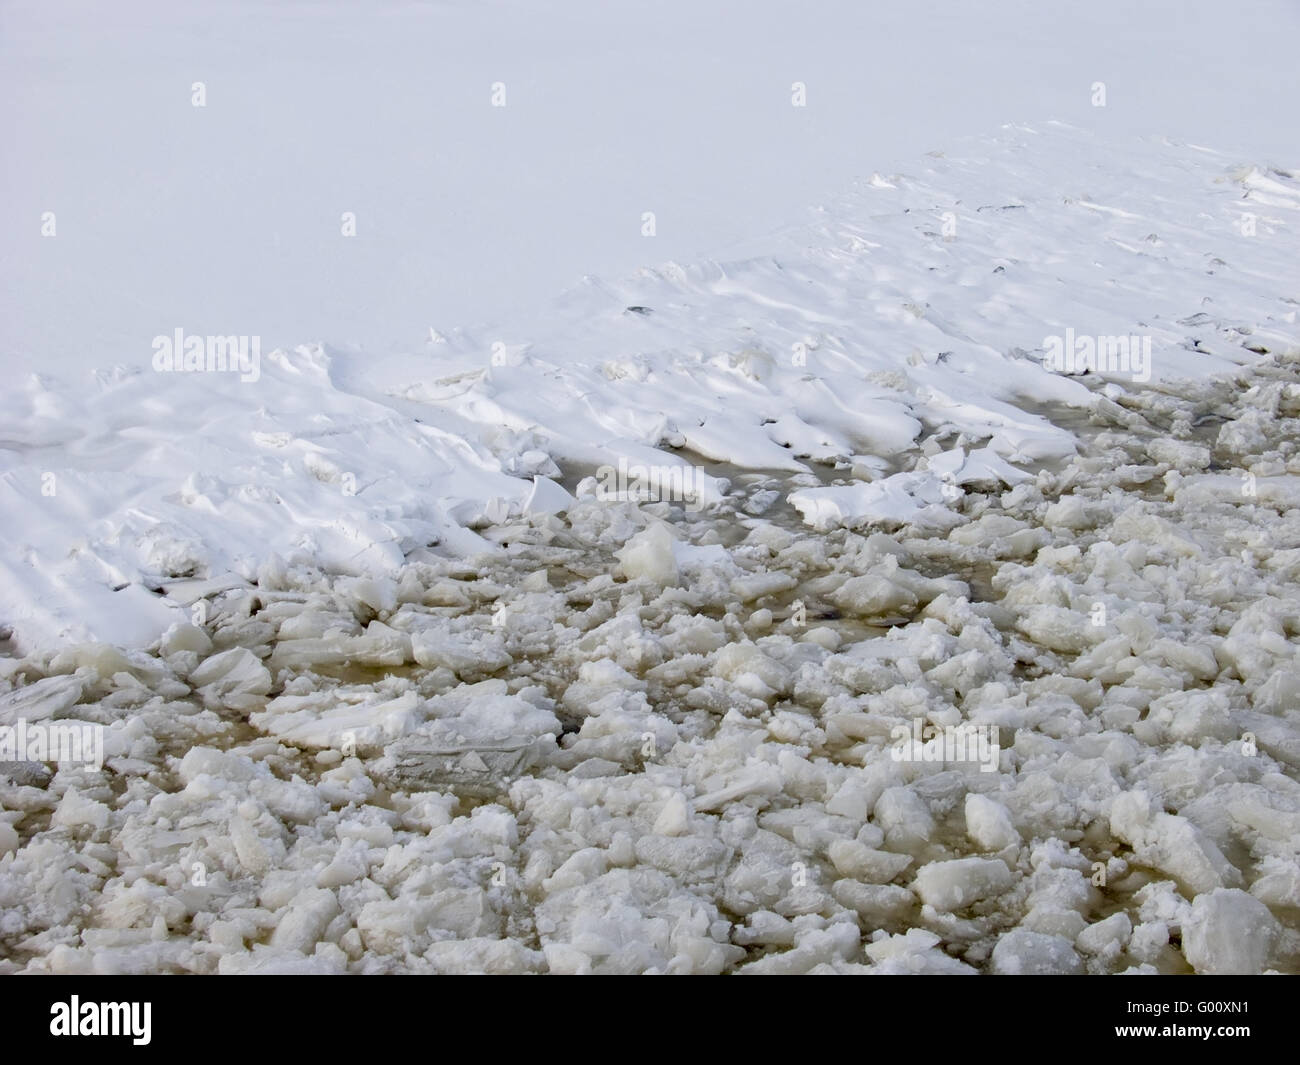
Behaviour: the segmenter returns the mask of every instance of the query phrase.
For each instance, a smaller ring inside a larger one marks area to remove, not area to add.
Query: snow
[[[1026,484],[1034,466],[1071,455],[1073,435],[1025,408],[1057,403],[1115,414],[1106,398],[1040,365],[1043,339],[1063,321],[1095,320],[1094,306],[1155,336],[1154,379],[1222,371],[1257,356],[1219,341],[1226,333],[1266,347],[1290,334],[1295,314],[1277,301],[1294,254],[1295,183],[1277,179],[1268,206],[1253,203],[1250,177],[1208,151],[1166,143],[1124,145],[1119,174],[1110,156],[1122,150],[1096,135],[1050,123],[1013,129],[940,160],[930,158],[883,189],[866,183],[823,212],[820,222],[772,234],[762,256],[644,270],[618,284],[589,284],[533,323],[517,323],[500,360],[488,335],[458,332],[422,350],[357,352],[316,344],[267,352],[255,382],[217,374],[157,374],[141,359],[98,369],[91,388],[23,366],[4,410],[12,435],[41,445],[7,450],[1,488],[12,525],[1,604],[21,648],[66,638],[146,643],[182,617],[184,581],[255,579],[264,565],[310,563],[340,574],[392,576],[414,551],[473,555],[492,546],[475,529],[514,517],[563,513],[574,499],[557,481],[563,468],[693,469],[654,447],[668,443],[736,468],[800,472],[814,463],[897,462],[930,426],[939,445],[908,469],[850,484],[799,488],[788,499],[814,527],[915,524],[942,530],[962,523],[951,507],[972,488]],[[939,237],[934,204],[951,204],[960,217],[961,240]],[[1245,202],[1260,209],[1264,235],[1248,239],[1235,230]],[[691,498],[716,511],[726,483],[710,475]],[[1250,250],[1251,271],[1205,269],[1206,261]],[[1186,491],[1204,493],[1233,490],[1230,476],[1189,478]],[[1042,161],[1041,188],[1025,188],[1019,158],[1029,151]],[[1286,477],[1262,476],[1255,486],[1263,499],[1291,491]],[[1183,294],[1191,289],[1199,307],[1233,306],[1230,322],[1193,309]],[[1087,161],[1088,199],[1080,193],[1079,159]],[[1064,261],[1052,249],[1064,241],[1078,250]],[[1082,518],[1058,511],[1049,521],[1077,525]],[[1020,188],[1013,206],[991,190]],[[1092,210],[1101,201],[1126,208],[1113,214]],[[1192,229],[1187,211],[1214,221]],[[1158,251],[1144,238],[1164,231]],[[654,579],[673,579],[665,562]]]
[[[1299,971],[1300,694],[1300,338],[1295,294],[1300,184],[1272,110],[1295,101],[1281,4],[1230,13],[1200,2],[1134,13],[1110,0],[1064,16],[1015,2],[994,14],[959,5],[841,5],[815,22],[768,3],[714,9],[501,3],[381,4],[365,18],[338,4],[166,8],[108,22],[88,8],[11,3],[2,14],[0,85],[31,105],[9,119],[0,211],[11,240],[0,307],[0,499],[9,547],[0,560],[0,726],[100,729],[104,765],[0,763],[0,972],[1050,973]],[[257,337],[242,371],[158,371],[151,341],[184,335]],[[1157,83],[1144,79],[1155,32],[1174,34],[1184,60]],[[1052,368],[1063,338],[1084,338],[1096,364],[1087,375]],[[978,727],[992,758],[945,753],[943,735]],[[1120,339],[1151,361],[1098,364]],[[57,237],[32,236],[44,209],[58,214]],[[356,211],[358,237],[338,235],[339,212]],[[1107,81],[1107,107],[1087,103],[1094,80]],[[1056,63],[1018,62],[1037,46]]]

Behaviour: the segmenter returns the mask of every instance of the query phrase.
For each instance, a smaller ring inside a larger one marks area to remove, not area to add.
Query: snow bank
[[[0,565],[0,616],[23,648],[70,638],[143,645],[188,614],[187,582],[256,583],[263,566],[315,565],[337,574],[388,575],[430,553],[470,556],[502,544],[501,525],[521,516],[563,513],[573,499],[558,483],[608,469],[650,468],[690,482],[691,492],[671,503],[717,509],[727,487],[697,457],[738,470],[845,473],[839,484],[806,483],[789,500],[813,526],[920,523],[941,531],[960,523],[952,508],[969,490],[1025,483],[1026,471],[1073,454],[1073,435],[1032,410],[1067,406],[1121,423],[1129,416],[1111,398],[1043,365],[1048,339],[1066,331],[1153,339],[1149,382],[1100,368],[1117,385],[1148,388],[1245,364],[1293,338],[1295,310],[1283,301],[1296,250],[1297,182],[1283,172],[1233,168],[1233,159],[1169,142],[1122,144],[1053,123],[1008,129],[949,158],[929,157],[888,181],[865,182],[822,212],[816,224],[776,232],[753,258],[661,265],[615,283],[592,282],[568,294],[546,317],[481,332],[453,331],[405,354],[310,345],[262,353],[255,381],[229,373],[156,373],[147,353],[73,374],[9,361],[14,384],[0,401],[9,446],[0,451],[0,495],[10,547]],[[1197,471],[1184,488],[1201,499],[1220,498],[1232,485]],[[1225,453],[1251,445],[1261,428],[1248,418],[1221,437]],[[1260,498],[1291,491],[1284,479],[1261,473]]]

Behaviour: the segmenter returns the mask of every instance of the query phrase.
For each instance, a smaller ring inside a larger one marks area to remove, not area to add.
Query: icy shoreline
[[[982,452],[981,466],[1041,466],[1072,454],[1073,434],[1031,410],[1075,406],[1081,414],[1118,396],[1124,375],[1102,396],[1043,366],[1054,338],[1143,339],[1153,353],[1133,388],[1224,371],[1295,342],[1295,303],[1287,284],[1300,254],[1294,218],[1300,195],[1295,178],[1184,144],[1114,140],[1051,123],[968,142],[954,158],[924,157],[910,174],[877,175],[820,212],[815,223],[778,232],[730,261],[664,265],[613,284],[593,279],[561,300],[544,319],[438,334],[405,355],[308,346],[262,354],[255,374],[154,372],[146,337],[137,361],[107,366],[89,351],[79,373],[31,361],[0,403],[7,444],[0,452],[0,496],[9,548],[0,562],[0,619],[20,652],[89,639],[142,647],[187,613],[191,581],[251,581],[272,556],[342,574],[391,576],[407,561],[489,549],[475,529],[496,513],[562,509],[568,498],[552,484],[562,470],[678,462],[675,448],[744,470],[860,469],[852,491],[801,493],[796,501],[815,525],[868,516],[898,519],[945,501],[935,480],[880,481],[884,467],[915,461],[918,445]]]
[[[1300,376],[1294,348],[1223,379],[1131,393],[1095,413],[1078,455],[1011,488],[971,482],[951,505],[958,525],[817,533],[746,514],[745,505],[780,482],[754,478],[713,513],[593,501],[500,524],[501,554],[405,564],[392,578],[331,577],[302,566],[264,567],[256,585],[213,594],[203,626],[176,625],[154,653],[82,644],[6,662],[0,716],[105,725],[106,770],[27,771],[0,787],[0,967],[8,971],[871,972],[1300,972],[1300,653],[1300,510]],[[920,721],[940,731],[964,724],[997,730],[999,768],[892,757],[891,731]],[[749,528],[738,544],[716,543],[724,522]]]
[[[312,345],[261,355],[255,376],[98,367],[92,384],[34,373],[6,396],[1,496],[11,548],[1,563],[0,742],[93,738],[92,766],[0,759],[0,971],[1025,972],[1300,972],[1300,517],[1297,178],[1175,143],[1117,144],[1051,124],[1014,129],[906,175],[876,175],[808,225],[773,234],[754,257],[662,268],[570,293],[544,324],[432,336],[420,352],[382,357]],[[1078,378],[1051,371],[1067,346],[1105,371]],[[668,485],[677,502],[635,503]]]

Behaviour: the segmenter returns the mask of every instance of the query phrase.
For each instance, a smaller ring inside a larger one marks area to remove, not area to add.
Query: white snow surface
[[[486,546],[464,526],[511,508],[562,509],[553,463],[675,462],[651,450],[667,442],[736,466],[802,470],[807,459],[897,458],[931,422],[977,435],[999,456],[1024,465],[1070,452],[1070,437],[1024,409],[1045,400],[1086,404],[1082,389],[1032,368],[1045,335],[1065,330],[1151,334],[1156,377],[1211,372],[1247,355],[1220,338],[1223,328],[1287,329],[1293,322],[1296,184],[1268,167],[1288,164],[1297,93],[1287,41],[1300,16],[1280,0],[1233,11],[1209,0],[1132,5],[1106,0],[1064,11],[1016,0],[986,10],[947,0],[908,4],[823,3],[814,14],[783,3],[417,2],[135,3],[120,11],[77,0],[12,0],[0,10],[0,126],[9,148],[0,167],[0,369],[0,503],[7,546],[0,569],[0,620],[24,647],[89,636],[134,645],[156,637],[177,613],[149,590],[179,576],[249,578],[269,556],[309,555],[333,571],[386,572],[422,546],[466,555]],[[152,372],[153,339],[185,334],[261,338],[259,380]],[[936,513],[941,485],[918,480],[800,497],[811,523]],[[1257,237],[1241,234],[1244,212],[1258,214]],[[343,213],[356,216],[356,237],[341,236]],[[811,224],[788,224],[816,202]]]
[[[1295,338],[1300,183],[1285,173],[1170,140],[1116,140],[1052,122],[1013,128],[916,160],[910,170],[867,178],[819,212],[815,222],[772,233],[740,257],[646,268],[616,283],[592,279],[568,293],[544,316],[486,332],[451,330],[405,352],[377,353],[312,344],[264,352],[255,382],[228,372],[156,373],[148,358],[75,368],[8,358],[12,384],[1,400],[0,500],[9,542],[0,570],[0,614],[22,648],[75,637],[144,644],[181,616],[186,599],[155,594],[177,581],[251,579],[269,558],[309,559],[332,573],[390,573],[422,549],[471,555],[491,546],[466,526],[528,510],[563,510],[569,497],[550,481],[623,460],[668,466],[689,461],[662,448],[680,448],[734,468],[807,473],[811,463],[898,462],[925,433],[979,447],[934,465],[848,488],[806,487],[791,500],[817,528],[848,520],[910,520],[923,510],[943,523],[944,487],[983,476],[1014,483],[1017,472],[1073,453],[1072,433],[1034,412],[1048,403],[1090,409],[1106,399],[1042,365],[1045,337],[1067,333],[1151,336],[1150,381],[1114,374],[1129,389],[1225,371]],[[1243,215],[1254,214],[1254,236],[1242,233]]]

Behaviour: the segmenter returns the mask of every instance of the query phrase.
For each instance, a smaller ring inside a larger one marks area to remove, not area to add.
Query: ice
[[[494,633],[458,633],[452,630],[450,623],[434,621],[429,625],[412,632],[410,636],[413,660],[419,665],[431,669],[444,666],[467,680],[492,674],[511,663],[511,656],[506,652],[503,640]]]
[[[1078,950],[1087,955],[1100,957],[1107,961],[1114,961],[1127,945],[1132,929],[1132,922],[1126,913],[1116,913],[1105,919],[1083,929],[1078,933],[1075,943]]]
[[[975,793],[969,793],[965,799],[964,809],[967,834],[975,844],[988,851],[998,851],[1019,845],[1022,839],[1014,826],[1006,808],[991,798]]]
[[[272,689],[272,675],[254,654],[246,648],[238,647],[207,657],[198,667],[191,671],[187,679],[195,688],[206,704],[213,707],[224,706],[247,708],[261,705],[260,696],[265,696]]]
[[[1150,797],[1143,791],[1126,792],[1115,799],[1111,814],[1111,828],[1115,835],[1134,848],[1136,860],[1159,869],[1186,884],[1197,894],[1238,883],[1241,878],[1239,871],[1228,862],[1219,849],[1197,826],[1185,818],[1156,810]]]
[[[876,927],[897,922],[906,916],[915,904],[915,896],[910,889],[897,885],[864,883],[851,879],[842,879],[832,885],[832,894],[836,901],[857,913],[869,926]]]
[[[924,974],[973,975],[978,971],[943,953],[938,947],[942,939],[936,935],[914,928],[905,933],[876,940],[865,947],[865,953],[876,964],[869,972],[885,975],[892,974]]]
[[[77,703],[83,696],[87,683],[86,678],[74,675],[48,677],[0,697],[0,723],[12,726],[19,720],[38,721],[54,717]]]
[[[1014,876],[1005,863],[999,860],[972,857],[947,861],[929,863],[919,868],[916,875],[916,892],[925,904],[943,911],[952,911],[964,909],[980,899],[995,896],[1009,889],[1014,881]]]
[[[103,829],[108,825],[111,814],[110,808],[104,804],[82,795],[74,788],[70,788],[64,795],[53,815],[52,824],[73,829],[84,826],[96,829]]]
[[[934,834],[936,826],[932,813],[923,798],[914,790],[905,786],[894,786],[884,790],[874,804],[873,818],[884,831],[885,839],[891,850],[910,853],[919,852]]]
[[[654,525],[632,538],[617,554],[623,574],[633,580],[643,578],[659,585],[672,585],[678,582],[678,562],[674,547],[676,542],[671,532],[664,525]]]
[[[341,912],[338,901],[333,891],[318,887],[306,889],[294,898],[285,914],[279,918],[270,944],[273,949],[308,954],[312,952],[332,920]]]
[[[912,613],[917,605],[917,598],[908,590],[881,576],[865,575],[848,579],[832,596],[832,600],[842,608],[863,617],[872,618],[884,617],[900,613]]]
[[[1190,915],[1183,925],[1184,952],[1189,963],[1200,973],[1240,975],[1259,975],[1266,967],[1279,931],[1277,923],[1267,907],[1247,893],[1236,889],[1221,888],[1212,892],[1199,894],[1193,902]]]
[[[402,665],[412,660],[413,656],[411,637],[377,620],[370,623],[363,634],[340,639],[337,635],[314,638],[297,638],[278,642],[268,664],[277,669],[291,667],[297,669],[337,666],[349,663],[378,667]]]
[[[1055,935],[1049,935],[1017,928],[999,938],[991,956],[991,971],[1001,975],[1076,975],[1083,972],[1083,963],[1067,938]]]
[[[847,876],[870,883],[883,884],[893,880],[914,862],[910,856],[875,849],[866,846],[857,840],[839,840],[832,841],[828,849],[828,856],[838,872]]]

